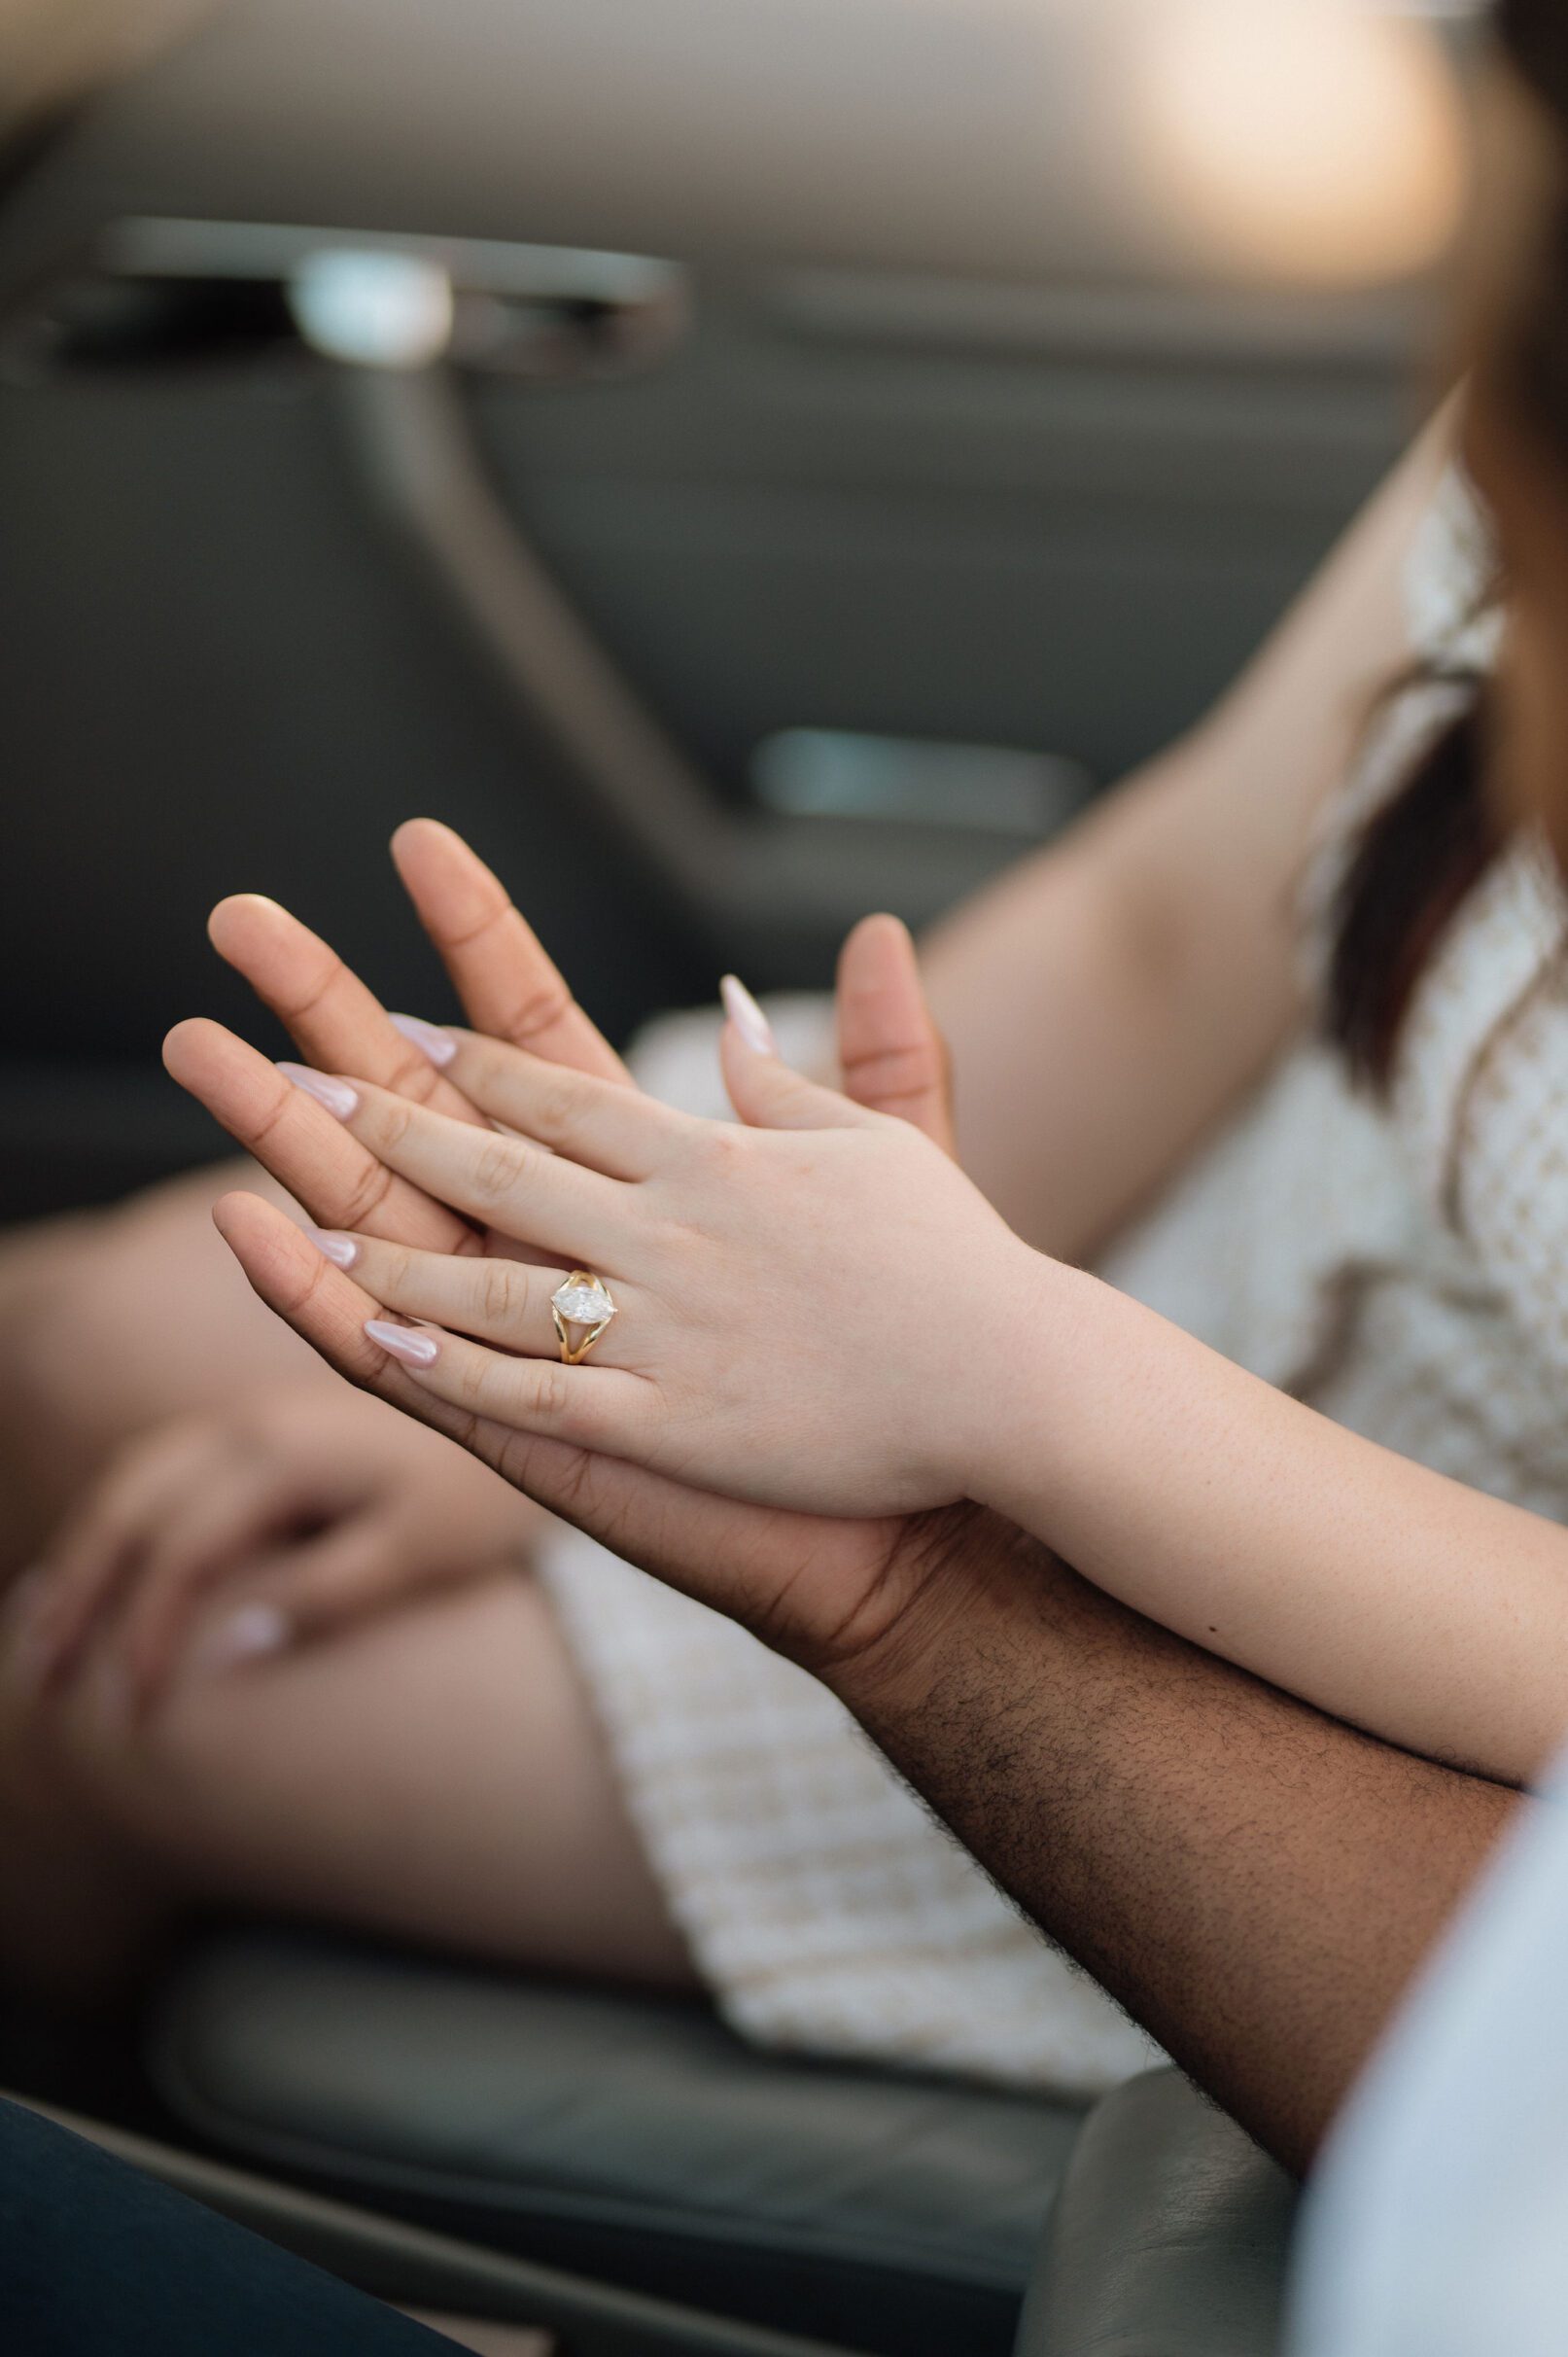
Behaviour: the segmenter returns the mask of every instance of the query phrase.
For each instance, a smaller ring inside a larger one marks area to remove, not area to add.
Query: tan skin
[[[907,1530],[886,1554],[882,1619],[820,1646],[820,1632],[774,1629],[834,1682],[910,1774],[1036,1914],[1282,2154],[1305,2158],[1368,2042],[1514,1805],[1499,1791],[1363,1740],[1149,1628],[1042,1559],[1021,1579],[1012,1535],[959,1519]],[[1075,970],[1122,944],[1114,990],[1124,1005],[1159,1006],[1167,1051],[1184,1038],[1185,987],[1205,1016],[1192,1031],[1194,1095],[1141,1131],[1111,1200],[1135,1202],[1268,1058],[1272,1024],[1291,1018],[1283,921],[1257,921],[1257,936],[1275,943],[1252,992],[1219,989],[1214,943],[1251,938],[1243,926],[1133,926],[1134,888],[1153,876],[1130,849],[1141,830],[1112,811],[1099,831],[1101,870],[1075,846],[1034,880],[1053,920],[1041,959],[1066,939]],[[1289,866],[1299,855],[1301,825],[1329,782],[1369,667],[1384,671],[1372,618],[1394,610],[1395,560],[1434,462],[1424,453],[1340,566],[1333,596],[1296,619],[1299,673],[1285,645],[1265,661],[1275,692],[1315,680],[1320,724],[1303,760]],[[634,1532],[625,1497],[585,1494],[582,1466],[549,1459],[531,1447],[528,1485],[636,1549],[652,1568],[696,1584],[716,1533],[701,1520],[677,1542],[669,1500]],[[1261,751],[1261,709],[1243,691],[1205,745],[1218,775],[1229,744],[1237,792]],[[1031,1196],[1039,1230],[1060,1251],[1088,1237],[1087,1196],[1073,1209],[1064,1168]],[[1185,748],[1121,805],[1156,811],[1203,773],[1202,746]],[[1030,930],[1005,899],[980,934],[997,945],[1000,991],[1018,1004],[1020,976],[1001,956]],[[250,1253],[252,1277],[310,1327],[303,1299],[291,1299],[275,1235]],[[1104,1047],[1119,1077],[1159,1062],[1136,1034]],[[1062,1020],[1037,1047],[1044,1062],[1069,1060],[1080,1026]],[[1325,682],[1327,647],[1354,648],[1353,687],[1344,663]],[[311,1330],[317,1344],[347,1356],[346,1335]],[[966,1123],[985,1155],[979,1091]],[[259,1687],[296,1673],[304,1660],[256,1676]],[[1104,971],[1081,1009],[1087,1020],[1104,999]],[[1007,1098],[1021,1098],[1013,1051],[1006,1052]],[[1185,1848],[1195,1871],[1173,1877],[1168,1859]],[[956,928],[953,972],[962,978],[964,932]],[[1517,790],[1538,800],[1555,782],[1542,778]],[[995,1192],[1005,1199],[1009,1177],[999,1158]],[[1564,742],[1565,712],[1543,741]],[[993,1731],[977,1760],[974,1726]],[[316,1215],[342,1223],[323,1195]],[[1272,884],[1255,905],[1276,910]]]

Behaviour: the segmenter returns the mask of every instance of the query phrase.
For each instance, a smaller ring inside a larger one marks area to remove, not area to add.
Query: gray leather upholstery
[[[1086,2123],[1054,2210],[1020,2333],[1017,2357],[1272,2357],[1278,2346],[1281,2300],[1297,2187],[1233,2122],[1209,2106],[1177,2072],[1167,2070],[1142,2077],[1104,2099]]]
[[[152,2038],[148,2061],[165,2101],[205,2139],[272,2172],[546,2264],[854,2348],[911,2357],[1006,2357],[1041,2229],[1082,2116],[1068,2107],[940,2082],[771,2058],[745,2047],[700,2007],[526,1981],[304,1937],[255,1933],[220,1939],[194,1954],[173,1986]]]

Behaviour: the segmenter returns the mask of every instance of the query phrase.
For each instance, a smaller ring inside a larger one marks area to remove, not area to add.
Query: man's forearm
[[[1405,1988],[1519,1802],[1500,1788],[1411,1757],[1340,1725],[1139,1619],[991,1518],[978,1515],[884,1647],[832,1672],[831,1682],[894,1763],[1033,1920],[1108,1988],[1196,2080],[1287,2164],[1303,2169]]]

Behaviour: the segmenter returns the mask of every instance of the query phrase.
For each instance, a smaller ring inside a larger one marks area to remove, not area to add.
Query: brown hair
[[[1377,1090],[1389,1083],[1404,1021],[1419,979],[1452,919],[1502,845],[1502,830],[1484,792],[1488,694],[1484,681],[1470,678],[1468,702],[1423,755],[1402,792],[1374,817],[1357,846],[1339,897],[1325,1013],[1327,1035],[1344,1052],[1356,1076]],[[1508,348],[1490,363],[1513,410],[1568,471],[1568,200],[1545,224],[1530,299],[1510,329]],[[1497,0],[1492,20],[1505,56],[1538,100],[1557,118],[1568,147],[1568,13],[1559,0]]]

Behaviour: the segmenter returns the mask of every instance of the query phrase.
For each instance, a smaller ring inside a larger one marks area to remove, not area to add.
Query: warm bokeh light
[[[1157,175],[1211,254],[1251,274],[1310,284],[1358,285],[1395,278],[1434,263],[1454,233],[1464,197],[1466,136],[1456,79],[1433,33],[1419,23],[1344,0],[1153,0],[1140,19],[1139,97]]]

